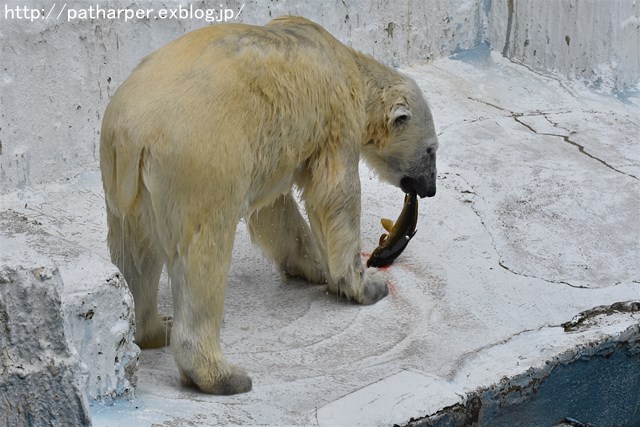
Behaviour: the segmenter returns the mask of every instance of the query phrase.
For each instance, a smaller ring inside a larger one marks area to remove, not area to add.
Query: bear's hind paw
[[[156,325],[150,332],[146,332],[141,328],[141,332],[136,334],[136,342],[139,347],[143,349],[151,349],[164,347],[169,345],[173,323],[173,318],[170,316],[160,316]]]
[[[242,368],[233,365],[229,367],[229,371],[221,377],[217,377],[213,384],[199,384],[183,371],[180,371],[180,377],[182,385],[186,386],[197,387],[201,391],[208,394],[219,395],[230,395],[244,393],[250,391],[252,388],[252,380]]]

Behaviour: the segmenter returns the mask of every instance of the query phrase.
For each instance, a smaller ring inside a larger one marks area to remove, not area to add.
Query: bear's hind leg
[[[313,283],[326,283],[326,275],[324,269],[324,262],[309,226],[300,212],[298,206],[291,193],[279,197],[273,204],[253,213],[249,219],[248,224],[249,233],[253,242],[258,244],[266,255],[273,260],[286,275],[301,278]]]
[[[150,231],[150,224],[143,223],[141,215],[132,213],[122,218],[115,214],[108,207],[107,211],[108,235],[108,243],[112,261],[120,270],[126,280],[134,299],[136,326],[135,341],[142,348],[158,348],[168,345],[171,333],[171,320],[167,318],[159,318],[157,310],[157,297],[159,281],[164,262],[164,258],[154,233]]]
[[[205,393],[221,395],[235,394],[250,391],[252,386],[251,378],[240,368],[228,364],[220,346],[220,329],[222,325],[225,294],[235,232],[237,223],[222,219],[221,223],[212,218],[207,218],[204,222],[196,226],[196,230],[183,247],[182,253],[169,256],[169,273],[171,278],[174,306],[174,321],[171,342],[174,355],[179,368],[182,385],[195,386]]]

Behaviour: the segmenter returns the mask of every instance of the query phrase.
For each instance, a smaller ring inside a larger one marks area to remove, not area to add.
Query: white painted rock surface
[[[116,268],[101,257],[60,237],[56,237],[44,232],[38,220],[29,220],[24,216],[12,211],[0,212],[0,234],[3,238],[18,241],[59,268],[61,309],[64,322],[52,324],[52,327],[65,329],[55,332],[65,336],[72,351],[78,354],[87,378],[82,390],[92,400],[96,399],[108,403],[117,396],[133,396],[137,377],[137,364],[139,349],[133,342],[134,330],[133,300],[124,281]],[[26,306],[34,320],[43,321],[47,318],[38,317],[39,310]],[[3,247],[8,259],[16,254]]]
[[[85,391],[87,374],[65,331],[60,293],[63,285],[59,271],[50,260],[32,250],[21,237],[0,235],[0,426],[70,426],[91,425]]]

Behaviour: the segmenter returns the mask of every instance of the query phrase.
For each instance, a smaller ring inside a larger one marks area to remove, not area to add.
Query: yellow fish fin
[[[393,221],[389,219],[383,218],[382,220],[381,218],[381,223],[385,230],[389,232],[392,232],[394,224],[394,222]]]

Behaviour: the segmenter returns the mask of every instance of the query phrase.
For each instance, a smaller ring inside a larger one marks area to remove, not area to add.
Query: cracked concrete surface
[[[638,342],[640,317],[637,307],[640,296],[640,207],[638,135],[638,99],[606,97],[530,71],[488,52],[409,69],[430,101],[440,140],[438,196],[420,201],[418,232],[400,258],[385,272],[392,290],[389,297],[371,307],[355,306],[326,293],[326,288],[283,279],[249,242],[244,223],[238,227],[222,334],[223,347],[229,360],[246,368],[255,381],[252,393],[230,397],[206,396],[181,387],[170,349],[142,352],[136,399],[109,406],[92,405],[94,425],[217,425],[221,424],[302,425],[403,425],[414,419],[421,425],[437,425],[437,419],[479,421],[496,409],[488,399],[507,404],[516,393],[518,400],[548,378],[553,366],[566,364],[620,343]],[[106,231],[99,175],[95,170],[64,184],[51,184],[2,197],[2,204],[38,221],[41,227],[106,257]],[[362,167],[362,251],[372,251],[381,232],[380,217],[395,217],[402,204],[402,192],[378,181],[373,173]],[[598,306],[608,307],[582,321],[574,332],[565,332],[564,324]],[[161,286],[162,312],[172,312],[166,277]]]
[[[593,155],[586,151],[584,146],[570,139],[570,136],[577,133],[576,131],[571,131],[565,128],[561,128],[558,124],[551,121],[546,113],[539,113],[556,128],[562,129],[568,132],[568,134],[561,134],[545,132],[539,132],[533,127],[536,125],[530,125],[526,123],[526,118],[531,117],[535,117],[535,115],[531,115],[525,116],[524,114],[512,113],[512,116],[516,122],[524,126],[536,135],[551,136],[557,137],[562,139],[567,143],[576,147],[580,153],[585,155],[590,158],[601,163],[603,165],[614,171],[638,180],[636,176],[618,169],[612,166],[605,161]]]
[[[580,313],[569,321],[561,325],[564,329],[565,332],[572,332],[577,330],[582,327],[584,327],[586,323],[598,316],[609,315],[615,313],[640,313],[640,301],[626,301],[624,302],[620,302],[610,305],[598,306]]]
[[[526,128],[533,133],[537,135],[558,137],[562,139],[567,143],[576,147],[579,152],[613,170],[622,174],[638,180],[638,177],[620,170],[612,166],[605,161],[585,151],[585,147],[577,142],[571,140],[570,136],[578,133],[563,127],[557,122],[552,121],[549,117],[550,114],[566,114],[569,112],[558,112],[552,113],[542,112],[522,113],[510,111],[486,101],[481,100],[473,97],[468,97],[468,99],[490,106],[499,110],[508,112],[515,121]],[[528,124],[526,120],[538,118],[536,117],[543,117],[555,129],[565,130],[565,134],[561,134],[548,132],[544,132],[536,130],[536,124]]]
[[[485,56],[473,65],[462,62],[453,64],[475,75],[482,68],[486,73],[483,77],[460,79],[451,63],[435,66],[436,74],[452,82],[447,88],[464,87],[461,91],[450,91],[466,106],[455,112],[464,114],[441,123],[442,139],[447,140],[452,132],[457,132],[457,140],[442,149],[454,151],[451,165],[475,190],[473,209],[483,217],[495,241],[502,265],[511,271],[538,278],[544,267],[552,267],[550,280],[580,287],[608,286],[637,276],[639,230],[633,226],[640,204],[637,188],[639,166],[637,145],[634,138],[639,129],[637,107],[581,92],[576,88],[565,89],[553,79],[543,77],[499,58]],[[606,247],[620,246],[632,248],[611,264],[601,246],[591,250],[590,238],[600,235]],[[628,208],[614,215],[616,203],[622,203]],[[423,87],[434,87],[435,78]],[[564,247],[576,248],[572,251],[557,250]],[[624,215],[617,221],[612,220],[615,215]],[[486,194],[491,196],[491,202],[486,204]],[[499,87],[506,80],[508,88]]]

